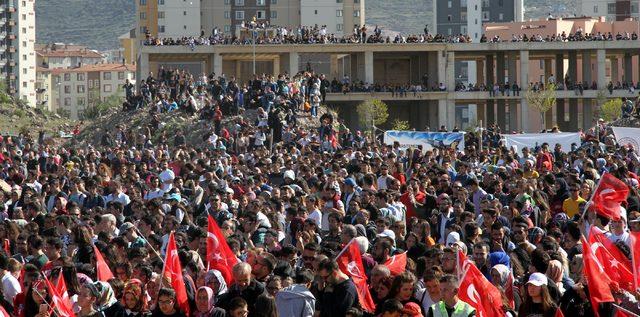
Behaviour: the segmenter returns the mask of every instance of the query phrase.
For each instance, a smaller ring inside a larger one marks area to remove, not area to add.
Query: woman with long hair
[[[518,316],[521,317],[537,316],[550,317],[554,317],[558,309],[557,305],[553,302],[547,286],[548,284],[548,279],[544,274],[536,272],[536,273],[531,274],[526,284],[523,303],[520,307]]]
[[[392,283],[389,295],[389,298],[395,299],[399,301],[404,305],[407,303],[412,302],[418,304],[420,307],[421,305],[420,301],[413,296],[415,292],[417,279],[413,273],[406,271],[395,277]],[[427,314],[423,311],[422,311],[423,315]]]
[[[21,317],[48,317],[50,308],[48,303],[52,302],[51,301],[48,292],[46,284],[44,280],[38,280],[33,282],[33,283],[26,292],[26,296],[24,308],[22,312]]]

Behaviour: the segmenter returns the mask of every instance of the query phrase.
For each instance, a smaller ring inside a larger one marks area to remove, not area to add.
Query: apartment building
[[[329,32],[339,35],[351,32],[354,24],[361,25],[365,22],[365,0],[203,0],[199,1],[187,0],[135,0],[138,14],[137,19],[136,37],[139,42],[145,39],[147,33],[155,37],[167,37],[198,36],[202,32],[209,36],[215,28],[225,33],[239,33],[241,24],[254,18],[260,23],[265,23],[272,26],[279,26],[296,27],[300,25],[326,25]],[[132,38],[124,34],[122,38]]]
[[[49,110],[63,114],[74,120],[80,120],[84,118],[84,111],[88,108],[104,101],[111,96],[115,95],[124,98],[124,92],[122,86],[128,78],[135,85],[135,66],[130,64],[112,63],[114,64],[105,64],[87,65],[75,68],[56,68],[52,69],[38,68],[38,80],[45,92],[41,96],[40,103]]]
[[[96,50],[92,50],[86,47],[87,46],[60,43],[56,43],[52,44],[35,44],[36,56],[36,62],[38,67],[47,68],[63,68],[78,67],[85,65],[97,64],[103,62],[104,56]]]
[[[36,35],[35,30],[36,26],[35,21],[34,0],[0,0],[0,62],[1,76],[5,83],[8,92],[16,97],[25,101],[32,106],[36,106],[36,92],[35,88],[36,76],[36,58],[34,48]]]
[[[626,19],[631,18],[638,19],[639,17],[640,0],[582,0],[579,5],[581,8],[581,12],[583,16],[598,17],[602,16],[606,17],[607,21],[623,21]]]

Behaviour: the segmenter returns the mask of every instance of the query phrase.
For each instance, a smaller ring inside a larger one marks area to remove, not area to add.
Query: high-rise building
[[[143,40],[147,33],[154,37],[167,37],[199,36],[201,32],[208,36],[215,29],[228,34],[233,33],[238,34],[242,22],[250,21],[255,18],[258,23],[265,23],[272,26],[280,26],[296,28],[301,25],[311,26],[316,25],[320,26],[325,25],[328,32],[340,36],[351,33],[355,25],[363,25],[365,20],[365,0],[136,0],[137,14],[137,25],[136,34],[139,41]]]
[[[9,93],[20,99],[24,100],[31,106],[36,106],[36,91],[35,87],[36,77],[36,54],[34,50],[36,34],[35,13],[34,6],[35,0],[0,0],[0,62],[1,76]]]
[[[478,43],[483,33],[483,23],[492,22],[518,22],[523,21],[524,9],[523,4],[523,0],[433,0],[433,7],[434,19],[435,27],[429,27],[431,33],[437,33],[445,35],[456,35],[460,34],[469,35],[472,41]],[[459,62],[456,68],[456,77],[458,82],[476,83],[475,76],[475,62]]]
[[[629,18],[639,19],[640,0],[582,0],[580,5],[582,15],[594,17],[605,16],[608,21],[622,21]]]

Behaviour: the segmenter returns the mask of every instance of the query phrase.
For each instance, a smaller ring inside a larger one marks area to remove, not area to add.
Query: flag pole
[[[616,309],[621,311],[627,314],[629,314],[636,317],[640,317],[640,315],[639,315],[620,306],[618,304],[612,303],[612,306],[616,308]]]
[[[46,300],[46,296],[42,295],[37,289],[37,288],[32,287],[32,290],[36,292],[37,295],[41,297],[44,303],[50,308],[52,312],[55,312],[57,310]]]
[[[599,187],[604,176],[607,172],[605,171],[598,181],[597,185],[596,186],[591,193],[591,194],[588,201],[585,205],[585,208],[581,216],[581,217],[583,220],[584,221],[587,211],[592,204],[592,200],[594,196],[595,193]]]
[[[355,238],[352,238],[345,246],[340,252],[334,259],[335,260],[336,260],[347,250],[351,243],[353,243],[355,240]]]
[[[144,238],[145,242],[145,243],[164,264],[164,260],[163,258],[159,253],[149,242],[148,238],[142,234],[136,226],[133,226],[133,228],[137,233],[138,234]]]

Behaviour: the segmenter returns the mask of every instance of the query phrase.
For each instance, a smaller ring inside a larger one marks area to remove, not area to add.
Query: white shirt
[[[162,189],[158,188],[158,189],[151,191],[147,192],[147,193],[144,197],[145,200],[151,200],[157,198],[162,198],[164,194],[164,192]]]
[[[13,301],[16,295],[21,292],[21,287],[19,281],[12,275],[6,270],[2,279],[3,292],[5,300],[9,302],[9,303],[13,303]]]
[[[309,214],[307,218],[313,220],[319,228],[322,228],[322,213],[319,209],[315,209]]]
[[[122,206],[127,206],[131,201],[128,195],[125,194],[121,192],[118,195],[110,194],[104,198],[105,200],[105,204],[106,204],[112,201],[118,201],[122,203],[124,205]]]

